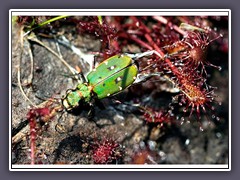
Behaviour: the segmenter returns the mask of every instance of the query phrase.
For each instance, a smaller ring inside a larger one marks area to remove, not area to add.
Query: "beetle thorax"
[[[62,101],[63,106],[69,111],[73,109],[78,107],[79,105],[79,103],[90,103],[92,95],[91,96],[92,90],[92,88],[86,84],[84,83],[79,83],[75,89],[71,89],[67,91],[67,93],[65,97]]]

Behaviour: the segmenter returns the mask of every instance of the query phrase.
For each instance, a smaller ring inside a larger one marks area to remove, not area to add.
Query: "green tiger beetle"
[[[81,74],[84,82],[78,84],[75,89],[68,89],[64,98],[62,98],[62,104],[67,111],[71,111],[78,108],[83,105],[92,106],[95,99],[96,100],[100,100],[110,96],[112,96],[123,91],[125,89],[129,87],[137,82],[141,82],[148,77],[142,76],[140,79],[138,66],[137,59],[155,54],[162,59],[162,57],[157,51],[153,50],[152,51],[148,51],[141,53],[133,54],[129,54],[115,55],[107,59],[101,63],[88,74],[86,78]]]

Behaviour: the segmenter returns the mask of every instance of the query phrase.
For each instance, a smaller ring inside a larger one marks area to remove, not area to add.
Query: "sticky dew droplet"
[[[185,144],[186,146],[190,144],[190,139],[186,139]]]
[[[182,116],[180,120],[180,125],[184,125],[183,124],[185,120],[184,116],[183,118]]]
[[[217,132],[216,135],[217,138],[221,138],[222,136],[223,135],[219,132]]]

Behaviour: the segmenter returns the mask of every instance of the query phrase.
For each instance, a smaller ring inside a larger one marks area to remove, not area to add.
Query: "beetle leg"
[[[61,134],[66,132],[66,130],[64,126],[62,125],[63,121],[62,123],[62,117],[65,112],[67,112],[65,108],[60,115],[57,121],[57,124],[55,126],[55,130],[59,133]]]
[[[148,79],[154,76],[160,76],[161,78],[162,74],[160,71],[160,73],[156,73],[146,74],[138,74],[136,78],[136,79],[133,84],[136,84],[147,81]]]
[[[94,68],[95,70],[96,60],[96,56],[94,56],[93,60],[92,67],[89,68],[91,68],[90,73]]]
[[[77,74],[80,76],[79,80],[80,78],[82,83],[86,83],[87,81],[82,71]]]
[[[150,50],[152,51],[147,51],[142,53],[130,54],[125,54],[135,60],[139,59],[146,56],[150,56],[154,54],[160,57],[160,58],[164,58],[160,55],[161,54],[154,50]]]
[[[93,104],[90,104],[90,108],[87,114],[87,116],[89,119],[93,119],[95,115],[94,107]]]

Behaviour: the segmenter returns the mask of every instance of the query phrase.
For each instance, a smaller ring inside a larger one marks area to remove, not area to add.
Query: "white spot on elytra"
[[[108,93],[107,96],[110,96],[110,93]]]
[[[112,70],[116,67],[113,66],[111,66],[110,69]]]
[[[120,85],[119,88],[120,91],[123,89]]]
[[[133,78],[135,81],[136,77],[136,76],[134,76]]]
[[[119,76],[117,79],[118,82],[122,80],[121,76],[120,78]]]

